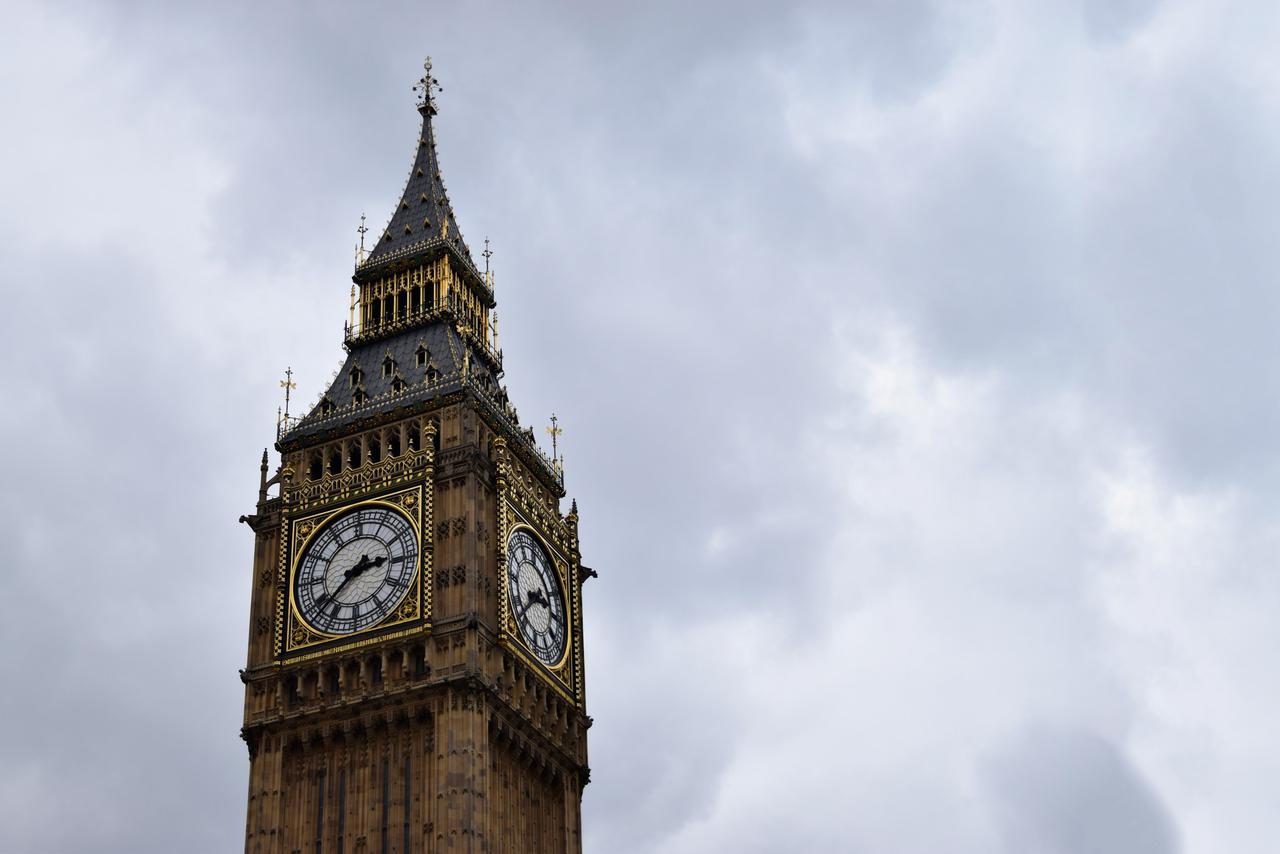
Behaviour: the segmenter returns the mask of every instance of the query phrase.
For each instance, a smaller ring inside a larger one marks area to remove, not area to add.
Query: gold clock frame
[[[546,681],[567,701],[577,704],[573,663],[576,659],[578,624],[577,598],[569,576],[570,564],[568,556],[513,503],[504,500],[500,505],[503,509],[498,544],[498,560],[502,581],[499,602],[500,640],[503,646],[527,665],[542,673]],[[507,579],[508,544],[512,535],[520,529],[529,531],[543,547],[549,556],[560,586],[566,612],[565,647],[556,665],[547,665],[529,648],[513,616]]]
[[[283,589],[279,590],[276,648],[279,661],[300,661],[430,629],[431,597],[433,586],[432,544],[422,536],[429,523],[430,506],[421,483],[379,495],[368,495],[314,509],[285,521],[287,544],[282,542],[280,576]],[[319,631],[306,622],[299,611],[295,600],[294,581],[307,546],[318,533],[333,520],[355,509],[369,506],[383,506],[400,513],[408,519],[419,545],[417,566],[409,588],[391,613],[372,626],[348,634],[332,634]]]
[[[567,582],[568,561],[551,547],[537,529],[525,522],[521,521],[510,525],[505,538],[508,543],[517,531],[524,530],[529,532],[543,548],[551,559],[565,612],[565,645],[559,658],[555,664],[548,664],[534,654],[534,658],[543,667],[554,672],[562,670],[568,661],[573,649],[573,614],[570,608],[571,598],[568,591]],[[513,637],[517,638],[528,653],[532,653],[524,639],[524,635],[511,613],[510,588],[507,579],[507,564],[508,556],[506,543],[504,541],[501,552],[501,569],[507,607],[506,612],[510,633]]]

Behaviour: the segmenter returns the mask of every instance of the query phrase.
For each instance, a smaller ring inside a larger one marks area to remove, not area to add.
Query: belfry
[[[243,734],[251,758],[245,852],[404,854],[422,852],[579,852],[581,793],[588,780],[581,589],[594,572],[581,563],[576,502],[563,514],[563,465],[538,447],[533,430],[521,425],[503,382],[492,274],[478,268],[460,230],[440,172],[433,126],[437,89],[429,60],[417,90],[422,123],[413,166],[388,224],[357,262],[344,340],[345,362],[313,408],[297,420],[283,416],[276,435],[281,467],[271,476],[264,451],[256,511],[244,517],[255,535]]]

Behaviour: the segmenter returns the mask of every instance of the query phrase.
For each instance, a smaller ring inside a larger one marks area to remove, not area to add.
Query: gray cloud
[[[1082,852],[1128,854],[1171,854],[1179,849],[1169,818],[1154,794],[1114,745],[1089,733],[1033,728],[1015,738],[991,762],[986,775],[1000,805],[1005,850],[1030,854],[1050,854]]]
[[[581,503],[587,562],[602,572],[586,591],[593,777],[583,808],[590,851],[1266,851],[1276,829],[1268,788],[1280,751],[1273,728],[1276,588],[1274,261],[1275,12],[1257,3],[853,4],[469,5],[446,13],[403,4],[359,15],[342,6],[11,5],[0,61],[9,78],[0,106],[21,130],[3,142],[0,223],[8,237],[0,331],[10,350],[0,425],[11,463],[0,494],[4,601],[16,604],[0,626],[0,704],[0,851],[234,851],[241,835],[246,759],[237,734],[251,540],[235,520],[255,498],[258,453],[271,439],[279,371],[292,364],[307,400],[338,365],[355,223],[363,210],[377,228],[404,180],[417,123],[408,88],[428,51],[443,82],[439,153],[461,227],[474,247],[492,235],[508,382],[525,423],[562,416],[569,488]],[[69,801],[84,821],[58,821]]]

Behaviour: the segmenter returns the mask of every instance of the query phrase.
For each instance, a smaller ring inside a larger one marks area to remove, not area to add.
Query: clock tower
[[[580,562],[577,503],[562,514],[563,466],[542,452],[509,401],[497,339],[492,275],[479,270],[460,231],[441,176],[434,137],[435,85],[428,62],[418,89],[421,130],[407,183],[385,229],[357,262],[344,341],[345,361],[313,409],[299,419],[283,419],[278,435],[279,469],[270,478],[265,451],[256,511],[244,517],[255,536],[243,730],[250,762],[245,851],[277,854],[408,854],[412,852],[580,852],[580,795],[588,780],[581,587],[592,572]]]

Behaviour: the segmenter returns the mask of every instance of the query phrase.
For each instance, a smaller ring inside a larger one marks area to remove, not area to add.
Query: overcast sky
[[[429,52],[440,80],[439,155],[460,225],[474,253],[491,236],[508,385],[525,424],[560,415],[569,494],[580,501],[584,559],[601,573],[585,590],[592,779],[583,806],[588,853],[829,851],[919,854],[1262,854],[1280,838],[1280,575],[1280,295],[1280,6],[1266,2],[948,2],[536,4],[52,3],[4,0],[0,41],[1,439],[8,460],[0,491],[0,852],[231,852],[242,844],[248,764],[239,730],[253,541],[236,517],[251,511],[287,365],[309,404],[339,365],[356,227],[363,211],[377,231],[396,204],[418,137],[412,87]]]

